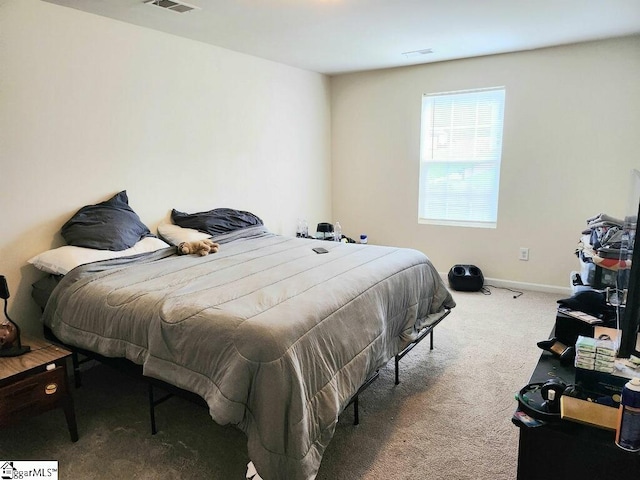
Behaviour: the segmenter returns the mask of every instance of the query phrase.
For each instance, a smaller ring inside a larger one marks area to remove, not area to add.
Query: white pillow
[[[161,237],[173,245],[176,246],[183,242],[197,241],[211,238],[211,235],[199,231],[194,229],[186,228],[181,227],[172,223],[164,222],[159,224],[157,228],[159,236]]]
[[[58,275],[65,275],[74,268],[80,265],[98,261],[150,252],[170,247],[167,243],[155,237],[145,237],[139,241],[131,248],[119,251],[101,250],[89,248],[73,246],[64,246],[46,251],[28,260],[28,262],[40,270]]]

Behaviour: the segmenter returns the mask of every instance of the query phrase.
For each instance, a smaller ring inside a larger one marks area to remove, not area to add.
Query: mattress
[[[217,239],[221,244],[219,253],[202,257],[177,255],[174,247],[151,253],[82,265],[65,275],[51,294],[43,315],[43,321],[62,342],[110,357],[123,357],[143,366],[143,373],[200,395],[207,402],[212,419],[221,424],[234,424],[247,434],[249,455],[263,479],[315,479],[324,451],[333,435],[340,413],[367,378],[418,336],[421,329],[439,319],[456,304],[427,256],[413,249],[339,243],[280,236],[252,227],[227,238]],[[324,247],[329,253],[315,254],[314,247]]]

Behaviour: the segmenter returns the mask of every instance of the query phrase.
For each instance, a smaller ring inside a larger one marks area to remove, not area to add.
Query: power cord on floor
[[[480,291],[485,295],[491,295],[492,293],[490,289],[490,288],[494,288],[507,290],[516,294],[512,297],[515,299],[523,295],[524,292],[513,289],[506,287],[500,287],[493,285],[487,284],[482,287]]]

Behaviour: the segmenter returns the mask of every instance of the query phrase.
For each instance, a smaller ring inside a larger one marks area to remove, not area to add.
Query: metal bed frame
[[[44,335],[46,339],[63,346],[72,352],[72,361],[75,387],[78,388],[82,385],[80,365],[89,361],[95,360],[125,373],[129,375],[142,380],[147,383],[151,433],[154,436],[157,432],[155,408],[176,394],[206,408],[206,402],[198,395],[175,386],[163,381],[146,376],[142,372],[142,366],[134,363],[124,358],[114,358],[106,357],[88,350],[68,345],[61,342],[49,328],[44,325]],[[433,335],[435,327],[451,313],[451,309],[445,309],[444,314],[436,321],[421,330],[417,338],[394,357],[395,367],[395,385],[399,385],[399,361],[428,336],[430,337],[430,350],[434,349],[434,342]],[[347,403],[347,407],[353,404],[354,408],[354,425],[359,425],[359,395],[363,392],[374,382],[379,378],[379,370],[377,370],[367,378],[363,384]],[[154,389],[158,388],[166,392],[162,396],[156,397]],[[86,358],[81,360],[80,355]]]
[[[399,375],[399,361],[407,354],[425,338],[428,336],[430,337],[430,350],[434,350],[434,343],[433,334],[435,327],[451,313],[451,309],[445,309],[445,313],[437,320],[430,325],[421,330],[417,338],[406,347],[402,351],[395,355],[395,385],[400,384]]]

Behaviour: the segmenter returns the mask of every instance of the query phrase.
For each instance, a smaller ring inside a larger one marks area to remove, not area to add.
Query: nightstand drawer
[[[60,401],[68,395],[67,386],[66,369],[60,366],[52,370],[41,372],[7,386],[0,388],[0,426],[4,426],[30,416],[58,407]]]

